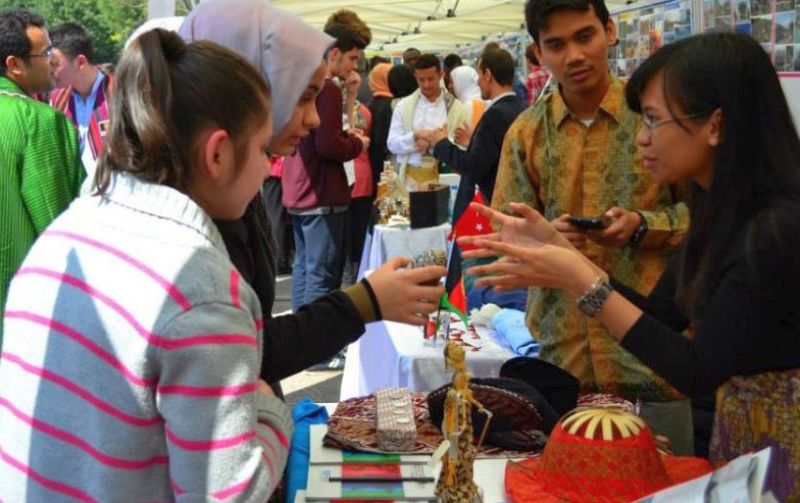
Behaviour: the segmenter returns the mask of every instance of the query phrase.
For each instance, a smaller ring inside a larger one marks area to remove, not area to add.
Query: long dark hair
[[[201,41],[187,44],[174,32],[158,29],[140,35],[126,50],[119,63],[114,89],[110,101],[110,128],[98,166],[95,179],[98,193],[105,194],[113,172],[129,172],[143,180],[166,185],[185,192],[192,178],[192,166],[197,156],[196,137],[203,129],[213,126],[226,130],[234,140],[236,159],[243,158],[250,132],[269,120],[270,106],[268,86],[261,74],[239,55],[213,42]]]
[[[684,115],[701,114],[694,121],[701,124],[714,110],[721,109],[723,140],[717,148],[713,177],[707,191],[691,182],[689,204],[692,221],[680,259],[677,300],[691,318],[701,319],[708,300],[721,277],[724,257],[737,232],[745,232],[747,257],[752,259],[757,230],[760,238],[767,234],[769,241],[780,244],[790,239],[785,226],[776,225],[769,210],[800,202],[800,142],[775,70],[764,50],[751,37],[730,33],[712,33],[695,36],[664,46],[638,68],[628,83],[626,97],[630,108],[641,114],[641,97],[647,83],[660,72],[663,77],[663,92],[673,118],[676,104]],[[685,128],[685,123],[678,120],[678,125]],[[767,218],[753,219],[758,214]]]

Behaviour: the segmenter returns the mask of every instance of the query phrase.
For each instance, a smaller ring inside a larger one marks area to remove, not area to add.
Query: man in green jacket
[[[35,240],[44,230],[68,205],[77,194],[84,175],[74,127],[61,112],[31,98],[32,94],[50,91],[53,87],[51,62],[52,48],[42,17],[23,9],[0,10],[0,132],[0,244],[0,317],[4,309],[9,283]],[[0,346],[2,343],[2,323],[0,323]]]

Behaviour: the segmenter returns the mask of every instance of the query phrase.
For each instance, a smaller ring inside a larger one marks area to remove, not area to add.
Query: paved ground
[[[316,371],[314,372],[301,372],[282,381],[281,383],[287,403],[291,409],[302,397],[308,397],[317,403],[330,402],[338,402],[342,375],[342,371]],[[273,308],[273,315],[282,314],[291,312],[291,276],[279,276],[277,280],[276,297]]]

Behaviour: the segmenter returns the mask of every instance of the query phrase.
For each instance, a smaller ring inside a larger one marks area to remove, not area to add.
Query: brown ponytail
[[[261,74],[239,55],[213,42],[201,41],[187,44],[174,32],[157,29],[139,36],[123,54],[118,67],[114,92],[111,97],[109,114],[112,119],[95,178],[98,194],[105,194],[114,171],[129,172],[146,181],[163,184],[185,192],[192,178],[192,166],[197,158],[196,136],[204,129],[213,126],[226,130],[235,141],[237,160],[243,160],[249,133],[270,119],[269,89]]]

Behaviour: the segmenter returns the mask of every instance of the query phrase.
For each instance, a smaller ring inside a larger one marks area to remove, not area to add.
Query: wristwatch
[[[599,312],[613,290],[612,286],[603,277],[598,277],[596,281],[579,297],[577,298],[576,303],[578,307],[586,316],[595,317]]]
[[[647,221],[642,213],[638,211],[636,211],[640,218],[640,224],[631,236],[628,242],[633,245],[637,245],[643,240],[649,229]]]

